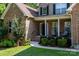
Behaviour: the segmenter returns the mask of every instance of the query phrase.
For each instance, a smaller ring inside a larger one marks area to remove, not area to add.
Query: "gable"
[[[8,4],[7,8],[6,9],[2,15],[1,17],[2,19],[6,17],[11,17],[15,15],[19,16],[22,15],[23,15],[23,14],[19,8],[14,4]]]
[[[9,3],[6,9],[2,15],[1,18],[3,19],[8,13],[12,14],[13,13],[17,15],[19,13],[20,13],[24,16],[32,17],[33,18],[35,16],[37,16],[37,11],[32,9],[33,8],[27,8],[30,6],[27,7],[25,4],[21,3],[11,3],[10,5]],[[11,16],[11,15],[10,14],[10,16]]]

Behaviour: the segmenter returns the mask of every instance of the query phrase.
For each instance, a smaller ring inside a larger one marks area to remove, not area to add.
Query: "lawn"
[[[10,48],[5,49],[1,49],[0,52],[0,56],[78,56],[79,54],[79,52],[73,52],[69,51],[55,50],[46,49],[42,48],[38,48],[29,46],[22,46],[18,47]]]

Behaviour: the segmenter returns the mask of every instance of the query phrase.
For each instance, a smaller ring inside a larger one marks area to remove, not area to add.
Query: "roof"
[[[24,15],[25,16],[32,17],[37,16],[38,11],[35,9],[31,7],[29,7],[29,6],[22,3],[15,3],[13,4],[17,4],[16,5]],[[2,15],[1,18],[4,18],[9,9],[12,4],[11,2],[10,5],[9,3],[6,9]]]
[[[68,11],[72,11],[72,8],[78,3],[74,3],[66,10]]]

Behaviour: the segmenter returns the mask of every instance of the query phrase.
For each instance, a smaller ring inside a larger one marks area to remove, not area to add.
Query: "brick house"
[[[1,17],[3,20],[4,18],[4,23],[8,29],[8,35],[11,39],[13,37],[12,32],[12,30],[10,26],[9,25],[11,21],[12,23],[12,21],[15,17],[19,18],[20,16],[21,20],[21,21],[23,25],[21,26],[25,26],[23,28],[25,36],[25,38],[31,38],[32,40],[39,41],[40,37],[40,35],[50,36],[53,35],[60,36],[65,33],[69,33],[67,34],[70,38],[71,36],[72,46],[76,46],[74,45],[78,46],[79,42],[79,35],[78,37],[79,33],[79,4],[77,3],[73,4],[75,3],[71,4],[73,3],[41,3],[37,4],[39,5],[38,9],[33,9],[35,8],[30,7],[27,5],[20,3],[11,3],[10,5],[9,3],[6,9]]]

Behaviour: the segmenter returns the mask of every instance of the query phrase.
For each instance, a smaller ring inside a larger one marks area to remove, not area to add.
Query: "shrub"
[[[54,39],[50,39],[49,41],[49,45],[52,46],[56,46],[56,39],[52,38]]]
[[[67,47],[70,47],[71,45],[71,39],[68,38],[67,41]]]
[[[59,37],[54,36],[56,37],[52,36],[54,37],[50,36],[52,37],[48,37],[42,36],[40,39],[39,44],[46,46],[52,46],[65,47],[70,47],[71,45],[71,40],[66,37],[61,37],[63,36]]]
[[[16,44],[14,40],[12,39],[4,39],[0,41],[0,46],[3,47],[11,47],[16,46]]]
[[[63,37],[61,39],[60,37],[57,41],[57,45],[60,47],[66,47],[67,45],[67,39]]]
[[[39,44],[43,43],[42,42],[42,40],[40,39],[44,38],[48,38],[47,37],[42,35],[40,38]]]
[[[23,42],[24,47],[26,45],[30,45],[31,39],[25,39]]]
[[[48,45],[48,38],[41,38],[40,40],[40,44],[46,46]]]

